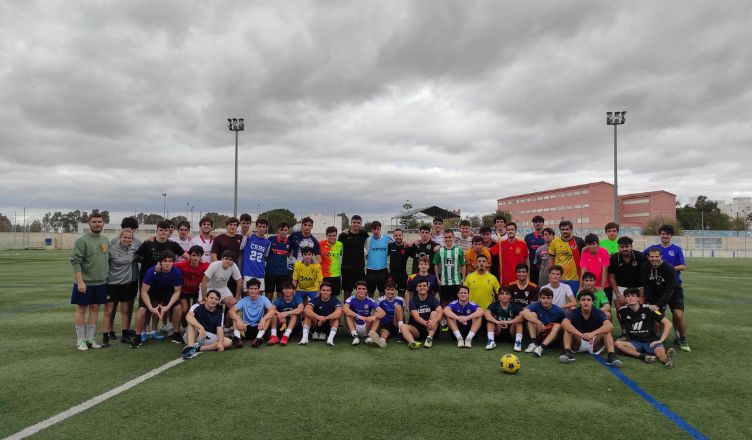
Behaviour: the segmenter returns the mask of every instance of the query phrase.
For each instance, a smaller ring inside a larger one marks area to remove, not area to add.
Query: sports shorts
[[[393,272],[389,274],[389,278],[396,284],[397,288],[399,294],[404,295],[406,288],[407,281],[408,277],[407,273],[393,273]]]
[[[200,337],[197,333],[196,337],[196,341],[200,346],[204,346],[218,341],[218,336],[214,333],[206,332],[206,337],[202,339]],[[183,336],[185,343],[188,344],[188,337],[186,332]]]
[[[360,268],[356,269],[342,267],[342,290],[349,292],[355,289],[355,283],[366,279],[364,269]]]
[[[603,350],[606,347],[601,347],[599,350],[595,351],[592,343],[588,341],[582,340],[581,339],[579,348],[575,351],[580,352],[586,352],[592,354],[600,354]]]
[[[134,281],[135,282],[124,284],[107,284],[107,302],[130,302],[135,300],[136,295],[138,292],[138,283]]]
[[[105,284],[95,286],[87,285],[85,293],[79,293],[77,284],[73,283],[71,295],[71,304],[75,304],[81,306],[86,306],[94,304],[105,304],[107,301],[107,285]]]
[[[283,275],[276,275],[267,273],[265,277],[264,284],[265,288],[270,292],[277,292],[282,295],[283,288],[283,284],[288,281],[291,281],[291,275],[290,273]]]
[[[393,321],[391,321],[385,322],[381,321],[379,327],[379,334],[382,330],[386,330],[389,334],[391,336],[396,336],[399,332],[397,326],[395,326]]]
[[[387,269],[373,270],[375,269],[368,269],[367,272],[366,280],[368,284],[368,295],[372,296],[375,291],[378,290],[380,294],[384,294],[388,273]]]
[[[428,328],[423,325],[416,322],[412,324],[411,324],[419,333],[418,339],[424,340],[428,335],[429,333]],[[436,329],[438,330],[434,333],[433,338],[435,340],[439,337],[441,333],[441,329]]]
[[[636,351],[649,355],[655,355],[655,350],[659,348],[664,348],[664,345],[660,342],[651,346],[651,342],[644,342],[632,340],[627,341],[633,346]]]
[[[317,291],[312,291],[299,290],[295,291],[295,297],[299,299],[300,301],[304,301],[307,298],[309,302],[316,297],[318,293]]]

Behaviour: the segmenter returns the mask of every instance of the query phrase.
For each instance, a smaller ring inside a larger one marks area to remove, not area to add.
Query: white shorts
[[[594,350],[593,346],[590,341],[580,340],[580,345],[577,351],[578,352],[587,352],[591,354],[600,354],[603,350],[604,346],[596,352],[592,351]]]
[[[365,324],[356,324],[356,329],[355,327],[356,332],[359,337],[364,337],[368,336],[368,332],[367,328]]]
[[[260,281],[259,291],[261,292],[265,292],[265,281],[264,277],[259,278],[255,277],[248,276],[244,276],[243,279],[243,292],[247,292],[247,289],[246,284],[250,279],[255,278]]]
[[[196,337],[196,342],[201,346],[208,345],[214,343],[218,341],[218,336],[214,333],[206,332],[206,337],[202,339],[199,334]],[[185,342],[188,343],[187,335],[187,331],[183,336]]]

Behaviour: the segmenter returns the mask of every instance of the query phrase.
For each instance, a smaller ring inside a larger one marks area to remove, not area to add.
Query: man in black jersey
[[[403,231],[400,229],[395,229],[393,232],[394,241],[388,244],[389,266],[389,275],[397,287],[398,294],[404,297],[408,275],[407,272],[407,262],[411,255],[411,250],[403,240]]]
[[[347,299],[351,294],[356,282],[365,279],[365,254],[364,249],[365,243],[369,236],[367,232],[361,229],[362,223],[362,219],[358,214],[351,217],[351,225],[350,229],[345,230],[339,235],[338,239],[343,245],[343,251],[341,267],[342,275],[342,290],[344,293],[344,299]]]
[[[663,261],[661,252],[659,248],[651,248],[648,254],[648,262],[641,267],[641,279],[645,293],[646,301],[652,308],[657,309],[664,313],[666,306],[670,307],[680,338],[678,342],[682,350],[689,352],[690,348],[686,338],[686,325],[684,321],[684,299],[683,288],[677,282],[676,269],[670,264]]]
[[[412,273],[419,272],[418,264],[420,257],[424,256],[427,257],[430,263],[429,270],[430,273],[434,273],[433,256],[435,252],[439,250],[439,246],[435,241],[431,240],[431,228],[427,225],[422,225],[419,230],[420,234],[420,239],[413,242],[411,250],[411,257],[413,258]]]
[[[675,352],[674,348],[665,349],[663,344],[672,330],[672,324],[660,311],[639,303],[639,289],[629,288],[623,292],[628,304],[618,309],[618,317],[621,324],[623,334],[628,338],[624,340],[618,340],[614,343],[618,349],[629,356],[636,357],[648,363],[653,363],[656,359],[665,364],[666,368],[673,368]],[[657,324],[663,324],[663,329],[660,339],[656,334],[655,329]]]

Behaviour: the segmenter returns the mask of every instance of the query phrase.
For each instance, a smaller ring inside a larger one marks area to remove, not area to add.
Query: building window
[[[627,214],[623,214],[623,217],[627,218],[638,217],[649,217],[649,212],[643,212],[641,213],[635,213]]]
[[[556,198],[556,194],[553,194],[549,197],[552,199]]]
[[[582,192],[583,196],[585,194],[589,194],[589,190],[585,189],[587,190],[583,190]]]
[[[566,195],[568,197],[570,197],[574,194],[571,192],[567,192]]]
[[[577,196],[581,194],[581,193],[580,191],[576,191],[572,194],[575,196]]]
[[[542,196],[538,196],[537,199],[538,200],[543,200],[543,197]]]
[[[622,203],[625,205],[627,205],[640,204],[649,203],[650,200],[646,198],[643,198],[641,199],[626,200]]]
[[[584,204],[581,206],[584,208],[589,208],[590,206],[590,204],[588,203]]]
[[[582,205],[581,204],[578,204],[574,205],[575,210],[576,209],[578,209],[582,208]]]
[[[547,200],[551,197],[547,195],[543,197],[545,201],[546,200]]]

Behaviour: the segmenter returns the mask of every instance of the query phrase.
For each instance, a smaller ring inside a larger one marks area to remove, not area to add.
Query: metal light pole
[[[235,172],[234,195],[234,205],[233,216],[237,218],[237,198],[238,176],[238,132],[244,130],[244,118],[227,118],[229,131],[235,131]]]
[[[618,171],[617,152],[617,126],[625,123],[625,119],[626,111],[622,111],[618,112],[607,112],[607,125],[614,125],[614,222],[619,223],[619,216],[618,207],[619,203],[618,198],[618,176],[617,169]]]
[[[167,194],[165,193],[161,193],[163,197],[163,220],[167,220],[166,201]]]

